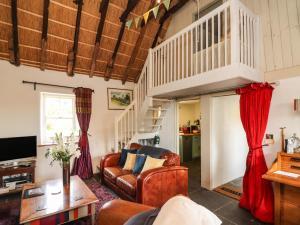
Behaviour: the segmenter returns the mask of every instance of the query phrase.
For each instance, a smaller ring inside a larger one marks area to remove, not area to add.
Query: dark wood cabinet
[[[34,183],[35,181],[35,168],[36,166],[35,161],[33,161],[29,163],[28,166],[20,165],[10,167],[6,168],[1,168],[0,166],[0,186],[3,187],[4,183],[3,177],[8,176],[16,175],[21,174],[27,174],[26,179],[27,183]],[[12,193],[18,192],[22,191],[22,188],[17,188],[15,189],[10,191],[9,193]],[[4,193],[4,194],[8,194],[8,193]]]

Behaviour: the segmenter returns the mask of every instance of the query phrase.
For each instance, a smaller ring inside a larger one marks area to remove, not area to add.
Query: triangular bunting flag
[[[130,28],[132,24],[132,19],[125,22],[127,23],[125,24],[128,29],[130,29]]]
[[[170,0],[164,0],[163,3],[167,11],[169,9],[170,5]]]
[[[147,12],[143,15],[143,17],[146,25],[146,23],[147,23],[150,11],[149,11]]]
[[[140,23],[141,19],[140,17],[136,17],[135,20],[135,26],[137,29]]]
[[[159,6],[161,5],[158,5],[152,9],[153,14],[155,19],[157,18],[158,10],[159,12]]]

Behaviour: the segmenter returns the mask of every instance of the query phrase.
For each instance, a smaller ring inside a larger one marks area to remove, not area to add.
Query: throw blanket
[[[210,211],[204,207],[199,205],[188,198],[183,196],[176,196],[171,199],[165,203],[163,207],[160,209],[151,210],[146,212],[141,213],[135,216],[125,223],[124,225],[221,225],[222,221],[214,214]]]

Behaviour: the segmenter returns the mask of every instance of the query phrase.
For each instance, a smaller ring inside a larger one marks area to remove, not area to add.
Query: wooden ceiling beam
[[[174,14],[184,6],[189,0],[180,0],[177,4],[172,7],[160,18],[159,23],[160,25],[158,30],[156,34],[153,42],[152,47],[153,49],[156,46],[157,42],[163,27],[164,22],[171,16]]]
[[[139,1],[140,0],[128,0],[127,6],[125,10],[122,15],[121,14],[120,20],[122,23],[121,29],[120,29],[117,42],[115,46],[113,54],[112,53],[112,58],[108,61],[105,73],[105,80],[107,81],[110,79],[111,75],[114,65],[115,61],[118,51],[125,29],[126,22],[127,18],[130,13],[135,7]]]
[[[48,26],[49,8],[50,0],[44,0],[43,17],[42,35],[41,44],[41,49],[40,64],[40,68],[43,72],[45,70],[46,54],[47,48],[47,44]]]
[[[99,52],[101,39],[105,22],[107,11],[109,3],[109,0],[102,0],[101,3],[99,11],[100,13],[100,20],[98,26],[96,37],[95,44],[92,57],[91,69],[89,77],[93,77],[96,65],[96,62],[98,55]]]
[[[12,29],[12,33],[10,38],[9,39],[9,47],[10,63],[16,65],[14,66],[19,66],[20,64],[19,49],[18,30],[18,26],[17,7],[17,0],[11,0],[11,11]]]
[[[132,52],[129,62],[125,71],[123,75],[122,82],[123,86],[125,84],[127,80],[129,75],[129,71],[133,65],[137,56],[138,52],[140,48],[145,35],[146,30],[147,26],[143,26],[140,31],[140,33],[135,46]],[[148,9],[149,10],[155,6],[156,2],[156,0],[152,0],[150,5]]]
[[[83,0],[74,0],[74,3],[78,6],[76,19],[76,23],[74,36],[74,40],[73,49],[69,52],[67,62],[67,74],[70,76],[74,76],[74,70],[76,63],[76,58],[78,47],[78,43],[80,27],[81,16],[83,3]]]

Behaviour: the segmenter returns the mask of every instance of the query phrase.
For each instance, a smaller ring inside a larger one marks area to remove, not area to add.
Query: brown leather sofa
[[[118,164],[121,154],[122,153],[117,153],[109,154],[103,157],[102,158],[100,164],[100,174],[101,182],[112,189],[114,191],[123,199],[136,202],[155,207],[159,207],[172,197],[180,194],[187,196],[188,194],[188,168],[180,166],[180,159],[178,155],[168,150],[146,146],[142,146],[136,144],[131,145],[131,149],[139,148],[138,153],[147,154],[151,155],[156,154],[156,158],[162,158],[167,159],[164,163],[163,167],[146,171],[136,176],[130,171],[123,170]],[[158,157],[157,157],[157,153],[161,153]]]
[[[131,202],[118,199],[117,200],[113,200],[104,204],[100,210],[98,217],[98,225],[124,225],[129,219],[138,214],[144,212],[154,209],[153,207],[136,203]]]

